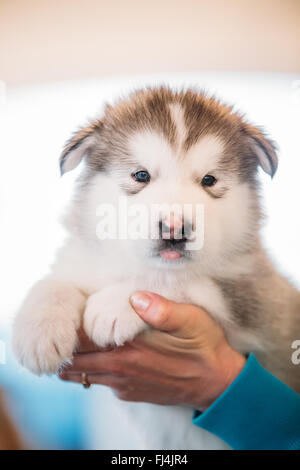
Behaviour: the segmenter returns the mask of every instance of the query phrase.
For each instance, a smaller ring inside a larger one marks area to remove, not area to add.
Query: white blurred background
[[[87,404],[85,395],[75,386],[59,383],[57,379],[35,379],[15,364],[9,349],[10,326],[19,304],[31,284],[45,274],[64,233],[58,222],[59,215],[70,197],[76,170],[60,178],[58,159],[64,143],[73,131],[88,119],[100,114],[104,104],[138,87],[165,83],[178,87],[197,86],[205,89],[244,112],[253,123],[264,127],[279,146],[279,169],[273,180],[262,174],[264,202],[268,219],[263,234],[266,246],[282,271],[288,275],[300,286],[300,221],[298,204],[300,200],[300,166],[299,143],[300,107],[300,2],[296,0],[235,0],[206,2],[187,0],[144,1],[126,0],[98,1],[0,0],[0,118],[0,339],[7,344],[6,365],[0,365],[0,383],[9,397],[7,406],[27,446],[35,448],[89,448],[88,430],[84,431],[83,412]]]

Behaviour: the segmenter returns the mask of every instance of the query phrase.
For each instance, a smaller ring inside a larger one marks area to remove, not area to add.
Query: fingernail
[[[137,292],[130,297],[130,300],[134,308],[139,312],[143,312],[148,308],[152,301],[152,298],[148,295],[144,293]]]
[[[58,375],[59,379],[63,380],[67,380],[68,376],[68,374],[64,372],[60,372],[56,375]]]

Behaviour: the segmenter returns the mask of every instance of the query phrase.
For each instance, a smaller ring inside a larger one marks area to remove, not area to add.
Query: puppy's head
[[[260,217],[257,189],[257,170],[259,166],[272,177],[278,166],[275,146],[261,130],[248,124],[241,116],[215,99],[191,90],[179,92],[174,92],[166,88],[140,90],[113,106],[107,106],[103,117],[77,132],[66,145],[60,160],[61,172],[64,173],[74,168],[84,158],[85,164],[79,188],[81,199],[78,222],[83,236],[96,237],[99,215],[104,215],[103,208],[110,204],[117,210],[109,219],[113,225],[114,244],[129,252],[136,262],[140,261],[145,265],[148,261],[162,267],[179,268],[188,264],[200,267],[205,271],[220,267],[220,263],[232,260],[233,256],[250,250],[256,240]],[[127,227],[120,228],[120,213],[127,212],[135,229],[139,228],[141,236],[131,237]],[[131,219],[135,213],[136,220]]]

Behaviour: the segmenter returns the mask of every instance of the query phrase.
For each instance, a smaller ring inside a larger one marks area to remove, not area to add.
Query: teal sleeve
[[[248,358],[244,368],[239,375],[226,391],[203,413],[195,412],[193,422],[197,426],[207,430],[219,437],[235,450],[295,450],[300,449],[300,396],[261,366],[252,353]]]

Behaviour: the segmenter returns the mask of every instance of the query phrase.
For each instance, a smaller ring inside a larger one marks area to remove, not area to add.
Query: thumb
[[[193,334],[192,327],[193,326],[197,313],[199,317],[199,311],[200,309],[192,305],[183,304],[171,301],[155,293],[142,291],[136,291],[130,298],[130,303],[138,315],[147,323],[157,329],[168,332],[176,330],[186,331],[191,329],[190,333]]]

